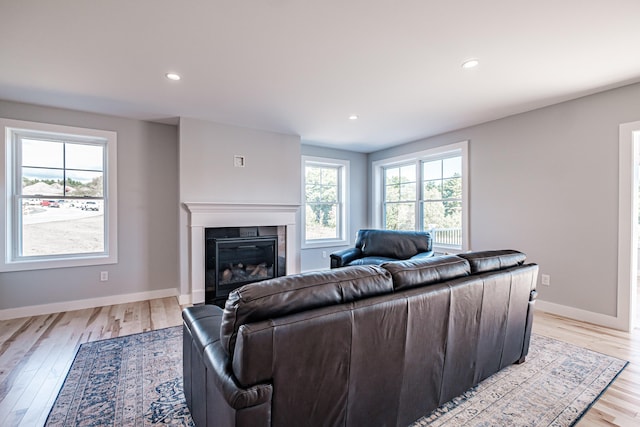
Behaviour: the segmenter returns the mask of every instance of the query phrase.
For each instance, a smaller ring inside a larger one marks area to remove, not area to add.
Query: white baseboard
[[[190,303],[195,304],[205,303],[205,299],[206,295],[204,289],[200,290],[193,290],[191,295],[191,299]]]
[[[535,305],[537,310],[576,320],[581,321],[619,330],[626,330],[626,327],[620,319],[616,317],[602,314],[549,302],[537,299]]]
[[[181,305],[188,305],[192,304],[192,298],[191,294],[182,294],[178,296],[178,303]]]
[[[157,290],[95,298],[77,300],[54,303],[13,308],[0,310],[0,320],[3,320],[62,312],[119,304],[162,298],[178,296],[178,292],[176,288]]]

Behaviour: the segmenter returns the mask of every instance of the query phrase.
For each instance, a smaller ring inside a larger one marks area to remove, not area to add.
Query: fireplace
[[[259,229],[266,227],[277,227],[278,233],[278,269],[289,274],[299,273],[300,265],[296,220],[300,205],[282,204],[240,203],[197,202],[183,202],[188,214],[189,244],[181,254],[181,264],[186,267],[182,277],[180,304],[198,304],[206,302],[206,282],[207,260],[205,255],[206,247],[205,229],[213,228]],[[246,238],[252,236],[243,234],[234,237]],[[283,259],[280,254],[285,254]],[[266,237],[262,234],[258,237]]]
[[[285,226],[272,226],[270,227],[239,227],[205,228],[205,302],[223,306],[230,292],[239,287],[246,284],[286,275],[286,249]]]

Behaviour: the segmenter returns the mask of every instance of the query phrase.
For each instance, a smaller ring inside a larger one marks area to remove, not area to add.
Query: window
[[[346,239],[347,210],[345,202],[346,198],[346,186],[349,162],[340,160],[309,157],[303,156],[303,163],[304,179],[303,186],[304,202],[303,221],[304,225],[303,238],[304,246],[308,247],[319,246],[332,246],[347,244]]]
[[[434,240],[434,246],[441,250],[467,250],[468,246],[466,182],[467,158],[467,142],[455,144],[402,157],[377,161],[373,163],[374,177],[374,224],[382,228],[397,230],[415,230],[430,231]]]
[[[420,201],[422,205],[422,230],[427,230],[431,232],[434,240],[434,244],[441,246],[449,246],[462,249],[462,158],[459,154],[448,158],[426,161],[421,161],[422,171],[422,196]]]
[[[9,271],[113,263],[117,262],[116,247],[116,185],[115,174],[116,134],[111,132],[8,120],[1,121],[5,134],[4,163],[6,167],[5,183],[6,195],[3,208],[5,241],[3,261],[1,271]]]
[[[384,167],[384,228],[394,230],[414,230],[416,221],[416,171],[415,164],[397,166]]]

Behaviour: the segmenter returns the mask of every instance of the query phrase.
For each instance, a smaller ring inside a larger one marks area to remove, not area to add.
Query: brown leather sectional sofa
[[[197,426],[406,426],[509,364],[524,362],[528,351],[538,268],[536,264],[525,264],[525,255],[515,251],[490,251],[386,263],[381,266],[357,266],[288,276],[247,285],[231,293],[224,310],[209,304],[184,309],[184,389],[187,402]]]

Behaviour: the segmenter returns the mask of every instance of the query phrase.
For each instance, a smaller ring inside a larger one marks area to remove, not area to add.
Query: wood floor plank
[[[58,389],[54,387],[56,383],[61,383],[75,354],[83,325],[79,312],[60,313],[57,318],[57,322],[53,322],[44,332],[24,356],[23,360],[26,366],[20,374],[21,384],[12,395],[12,399],[5,399],[2,403],[3,411],[9,407],[15,421],[18,421],[18,417],[23,417],[36,407],[41,413],[51,394],[57,394]],[[46,391],[46,395],[43,403],[36,399],[38,395],[42,396]],[[54,382],[47,392],[45,385]]]
[[[0,364],[3,368],[0,372],[0,416],[6,410],[9,404],[3,396],[6,396],[9,390],[19,390],[24,387],[24,383],[31,373],[34,368],[28,362],[33,349],[43,338],[49,327],[54,326],[62,319],[63,315],[60,313],[55,315],[40,316],[32,317],[30,322],[25,322],[24,327],[15,332],[6,343],[3,343],[6,349],[0,358]]]
[[[33,389],[26,393],[32,397],[27,403],[20,426],[42,425],[46,419],[46,414],[53,403],[58,392],[61,387],[82,339],[86,315],[88,315],[87,311],[78,311],[73,314],[66,328],[65,334],[62,334],[54,340],[52,340],[48,363],[43,365],[36,375],[39,380],[32,383]]]

